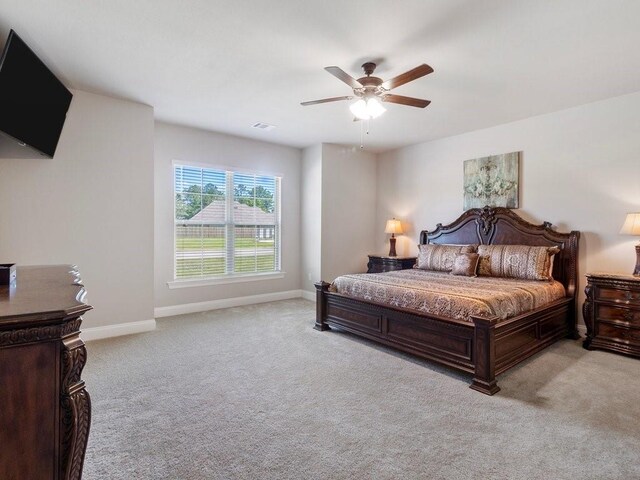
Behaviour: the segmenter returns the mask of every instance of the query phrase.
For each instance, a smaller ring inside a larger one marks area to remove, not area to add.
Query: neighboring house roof
[[[234,211],[233,213],[234,223],[238,224],[259,225],[267,225],[275,223],[275,213],[271,213],[265,212],[258,207],[253,207],[234,201],[233,206]],[[215,200],[187,221],[182,221],[185,223],[212,223],[225,224],[225,219],[226,204],[225,200]]]

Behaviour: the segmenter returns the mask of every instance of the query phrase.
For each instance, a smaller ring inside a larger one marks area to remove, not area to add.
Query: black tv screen
[[[22,143],[32,147],[51,159],[54,155],[72,97],[71,93],[56,77],[13,30],[11,30],[0,61],[0,130]]]

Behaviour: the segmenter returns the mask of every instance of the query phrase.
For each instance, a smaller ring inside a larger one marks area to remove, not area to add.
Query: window
[[[266,273],[280,271],[280,177],[182,165],[174,165],[175,221],[175,280]]]

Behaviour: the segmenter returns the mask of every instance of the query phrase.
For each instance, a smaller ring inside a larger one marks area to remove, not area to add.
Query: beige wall
[[[322,236],[321,256],[322,260],[321,274],[324,281],[333,281],[338,275],[365,272],[368,259],[367,254],[375,252],[375,232],[384,230],[384,222],[376,229],[376,190],[377,168],[375,155],[361,151],[358,147],[323,144],[322,155]]]
[[[376,209],[376,180],[377,170],[376,155],[362,151],[358,148],[328,144],[320,144],[305,149],[303,153],[302,186],[303,207],[302,212],[302,288],[307,292],[315,292],[313,284],[319,280],[332,281],[341,274],[366,272],[367,254],[375,251]]]
[[[580,244],[580,273],[603,271],[631,273],[635,261],[634,238],[618,235],[626,213],[640,209],[640,92],[487,129],[388,152],[379,157],[378,186],[378,225],[391,215],[404,220],[408,231],[398,240],[399,254],[415,253],[420,229],[434,229],[437,223],[452,221],[462,213],[463,160],[514,151],[523,151],[520,176],[520,215],[536,223],[550,220],[560,231],[577,230],[582,232]],[[386,243],[386,237],[382,233],[376,237],[380,250]],[[581,279],[581,295],[586,283]]]
[[[314,292],[314,283],[322,279],[321,268],[322,224],[322,143],[304,149],[303,154],[301,181],[301,266],[301,281],[302,289],[309,292]]]
[[[164,307],[300,289],[300,183],[302,152],[298,149],[207,131],[156,122],[155,131],[155,307]],[[284,278],[229,284],[222,284],[169,290],[167,282],[173,280],[173,161],[229,167],[282,175],[281,197],[282,203],[282,270],[286,273]]]
[[[79,267],[88,293],[87,300],[95,308],[85,316],[84,328],[148,320],[153,319],[153,108],[144,105],[74,90],[74,96],[55,157],[30,159],[0,157],[0,262],[17,262],[19,265],[76,263]]]

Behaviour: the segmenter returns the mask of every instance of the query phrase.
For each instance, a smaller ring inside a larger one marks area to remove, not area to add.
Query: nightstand
[[[395,256],[393,257],[381,255],[368,255],[369,259],[367,266],[368,268],[367,273],[377,273],[398,270],[409,269],[413,267],[416,261],[417,257]]]
[[[582,345],[587,349],[607,350],[634,356],[640,357],[640,276],[599,273],[587,274],[587,285],[585,291],[587,297],[583,307],[583,314],[587,328],[587,337]]]

